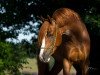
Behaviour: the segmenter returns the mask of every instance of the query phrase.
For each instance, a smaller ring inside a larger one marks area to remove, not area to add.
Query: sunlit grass
[[[27,58],[28,63],[27,64],[23,64],[23,69],[21,69],[19,70],[23,73],[24,72],[34,73],[32,72],[37,72],[37,62],[35,58]]]

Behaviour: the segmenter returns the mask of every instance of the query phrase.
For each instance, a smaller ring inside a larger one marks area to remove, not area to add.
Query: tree
[[[14,43],[0,42],[0,75],[5,75],[7,70],[7,73],[14,75],[19,75],[20,74],[19,69],[20,68],[22,68],[22,63],[26,63],[25,56],[26,58],[26,52],[22,49],[21,48],[19,44],[18,45],[12,44]]]

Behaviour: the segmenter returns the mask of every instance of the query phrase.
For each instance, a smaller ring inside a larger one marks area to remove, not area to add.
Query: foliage
[[[91,15],[93,16],[89,15],[87,15],[85,18],[86,23],[88,27],[89,31],[91,34],[92,35],[96,36],[100,36],[100,17],[99,19],[100,15],[95,16]]]
[[[92,37],[95,36],[100,36],[100,14],[97,13],[97,9],[93,7],[92,8],[87,11],[86,10],[86,15],[84,16],[84,20],[88,29],[88,30],[91,36],[92,34]]]
[[[19,73],[19,68],[22,68],[22,63],[26,63],[25,56],[26,56],[26,52],[19,47],[17,47],[19,46],[12,43],[4,42],[0,42],[0,75],[2,75],[2,73],[5,74],[5,71],[9,71],[6,73],[9,73],[13,75],[19,75],[20,71]]]
[[[37,44],[37,42],[33,42],[32,44],[30,43],[26,40],[22,40],[22,42],[20,44],[21,49],[25,51],[27,53],[27,57],[31,58],[36,57],[38,49]]]

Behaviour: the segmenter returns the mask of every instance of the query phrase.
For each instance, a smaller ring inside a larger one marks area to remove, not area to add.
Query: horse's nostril
[[[43,55],[43,59],[47,59],[48,56],[45,52]]]
[[[43,58],[44,61],[46,59],[44,55]]]
[[[42,57],[44,62],[48,62],[50,60],[50,56],[46,53],[45,54],[44,52]]]

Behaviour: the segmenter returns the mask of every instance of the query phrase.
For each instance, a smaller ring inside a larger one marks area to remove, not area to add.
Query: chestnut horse
[[[38,39],[39,44],[40,48],[40,50],[39,55],[37,61],[38,59],[38,75],[58,75],[58,74],[63,68],[63,75],[70,75],[70,72],[71,66],[75,66],[74,67],[76,70],[77,75],[87,75],[88,73],[89,60],[90,46],[90,40],[89,35],[86,28],[84,23],[81,20],[78,14],[74,11],[70,9],[66,8],[60,8],[53,13],[52,17],[48,17],[48,19],[45,19],[40,29]],[[49,68],[48,63],[49,63],[51,55],[55,60],[55,62],[52,69],[50,71]]]

